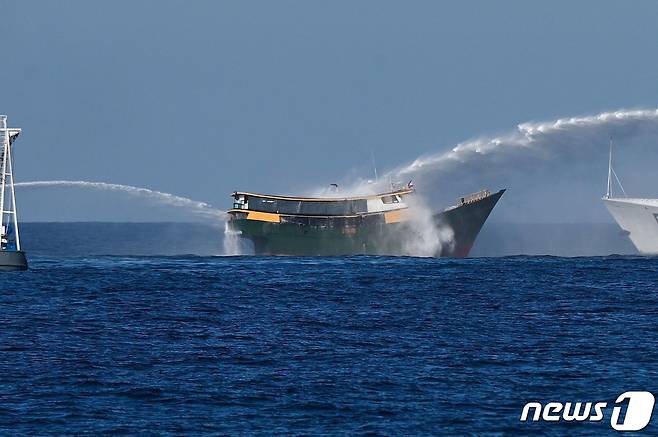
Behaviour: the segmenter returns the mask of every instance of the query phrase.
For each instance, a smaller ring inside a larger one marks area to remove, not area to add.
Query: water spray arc
[[[29,181],[16,183],[14,187],[21,188],[71,187],[76,188],[86,188],[100,190],[119,192],[138,197],[144,197],[162,204],[177,207],[187,208],[196,214],[210,219],[219,220],[225,220],[225,211],[214,208],[207,203],[172,194],[134,186],[101,182],[87,181],[59,180],[48,180],[46,181]]]
[[[643,129],[658,129],[658,109],[644,109],[642,110],[620,110],[612,112],[605,112],[590,116],[563,118],[548,122],[530,122],[519,124],[515,130],[502,136],[484,137],[460,143],[447,152],[437,153],[416,159],[411,163],[393,170],[388,175],[394,179],[404,179],[410,177],[421,176],[428,173],[449,171],[457,167],[480,160],[486,160],[508,152],[513,156],[522,153],[552,153],[557,154],[566,153],[577,147],[600,147],[601,137],[607,137],[610,132],[616,131],[615,137],[632,137]]]

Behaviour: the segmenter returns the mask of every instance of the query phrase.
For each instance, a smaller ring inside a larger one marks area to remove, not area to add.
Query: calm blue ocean
[[[420,435],[504,434],[595,435],[610,433],[609,412],[601,423],[520,423],[522,406],[529,401],[605,401],[612,405],[619,394],[632,389],[658,392],[658,259],[622,256],[583,258],[527,257],[479,258],[459,260],[369,257],[328,258],[31,256],[31,271],[0,275],[0,434],[160,434],[183,435],[208,434],[242,435],[303,434]],[[657,417],[644,432],[658,432]]]

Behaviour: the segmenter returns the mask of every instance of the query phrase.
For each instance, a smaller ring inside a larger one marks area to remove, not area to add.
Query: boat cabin
[[[233,211],[239,210],[288,215],[315,216],[349,216],[379,213],[407,208],[406,197],[415,191],[412,187],[374,195],[338,198],[320,198],[265,195],[245,192],[235,192],[231,195],[234,199]]]

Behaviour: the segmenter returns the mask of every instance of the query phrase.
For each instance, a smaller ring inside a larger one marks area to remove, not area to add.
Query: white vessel
[[[14,142],[21,132],[20,128],[11,128],[7,126],[7,119],[6,115],[0,115],[0,270],[27,270],[28,266],[26,257],[21,247],[14,187],[13,162],[12,150]]]
[[[602,199],[606,207],[617,223],[627,234],[638,251],[643,254],[658,254],[658,199],[632,198],[628,197],[612,166],[612,140],[610,146],[609,168],[608,172],[607,189],[606,195]],[[613,177],[617,182],[623,194],[623,197],[615,197],[612,192]]]

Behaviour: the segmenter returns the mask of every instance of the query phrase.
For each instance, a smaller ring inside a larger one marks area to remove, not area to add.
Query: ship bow
[[[440,256],[459,257],[467,257],[477,237],[484,224],[495,206],[506,190],[503,189],[497,192],[478,199],[452,208],[435,215],[434,218],[437,227],[447,227],[452,231],[453,237],[449,242],[442,244]]]

